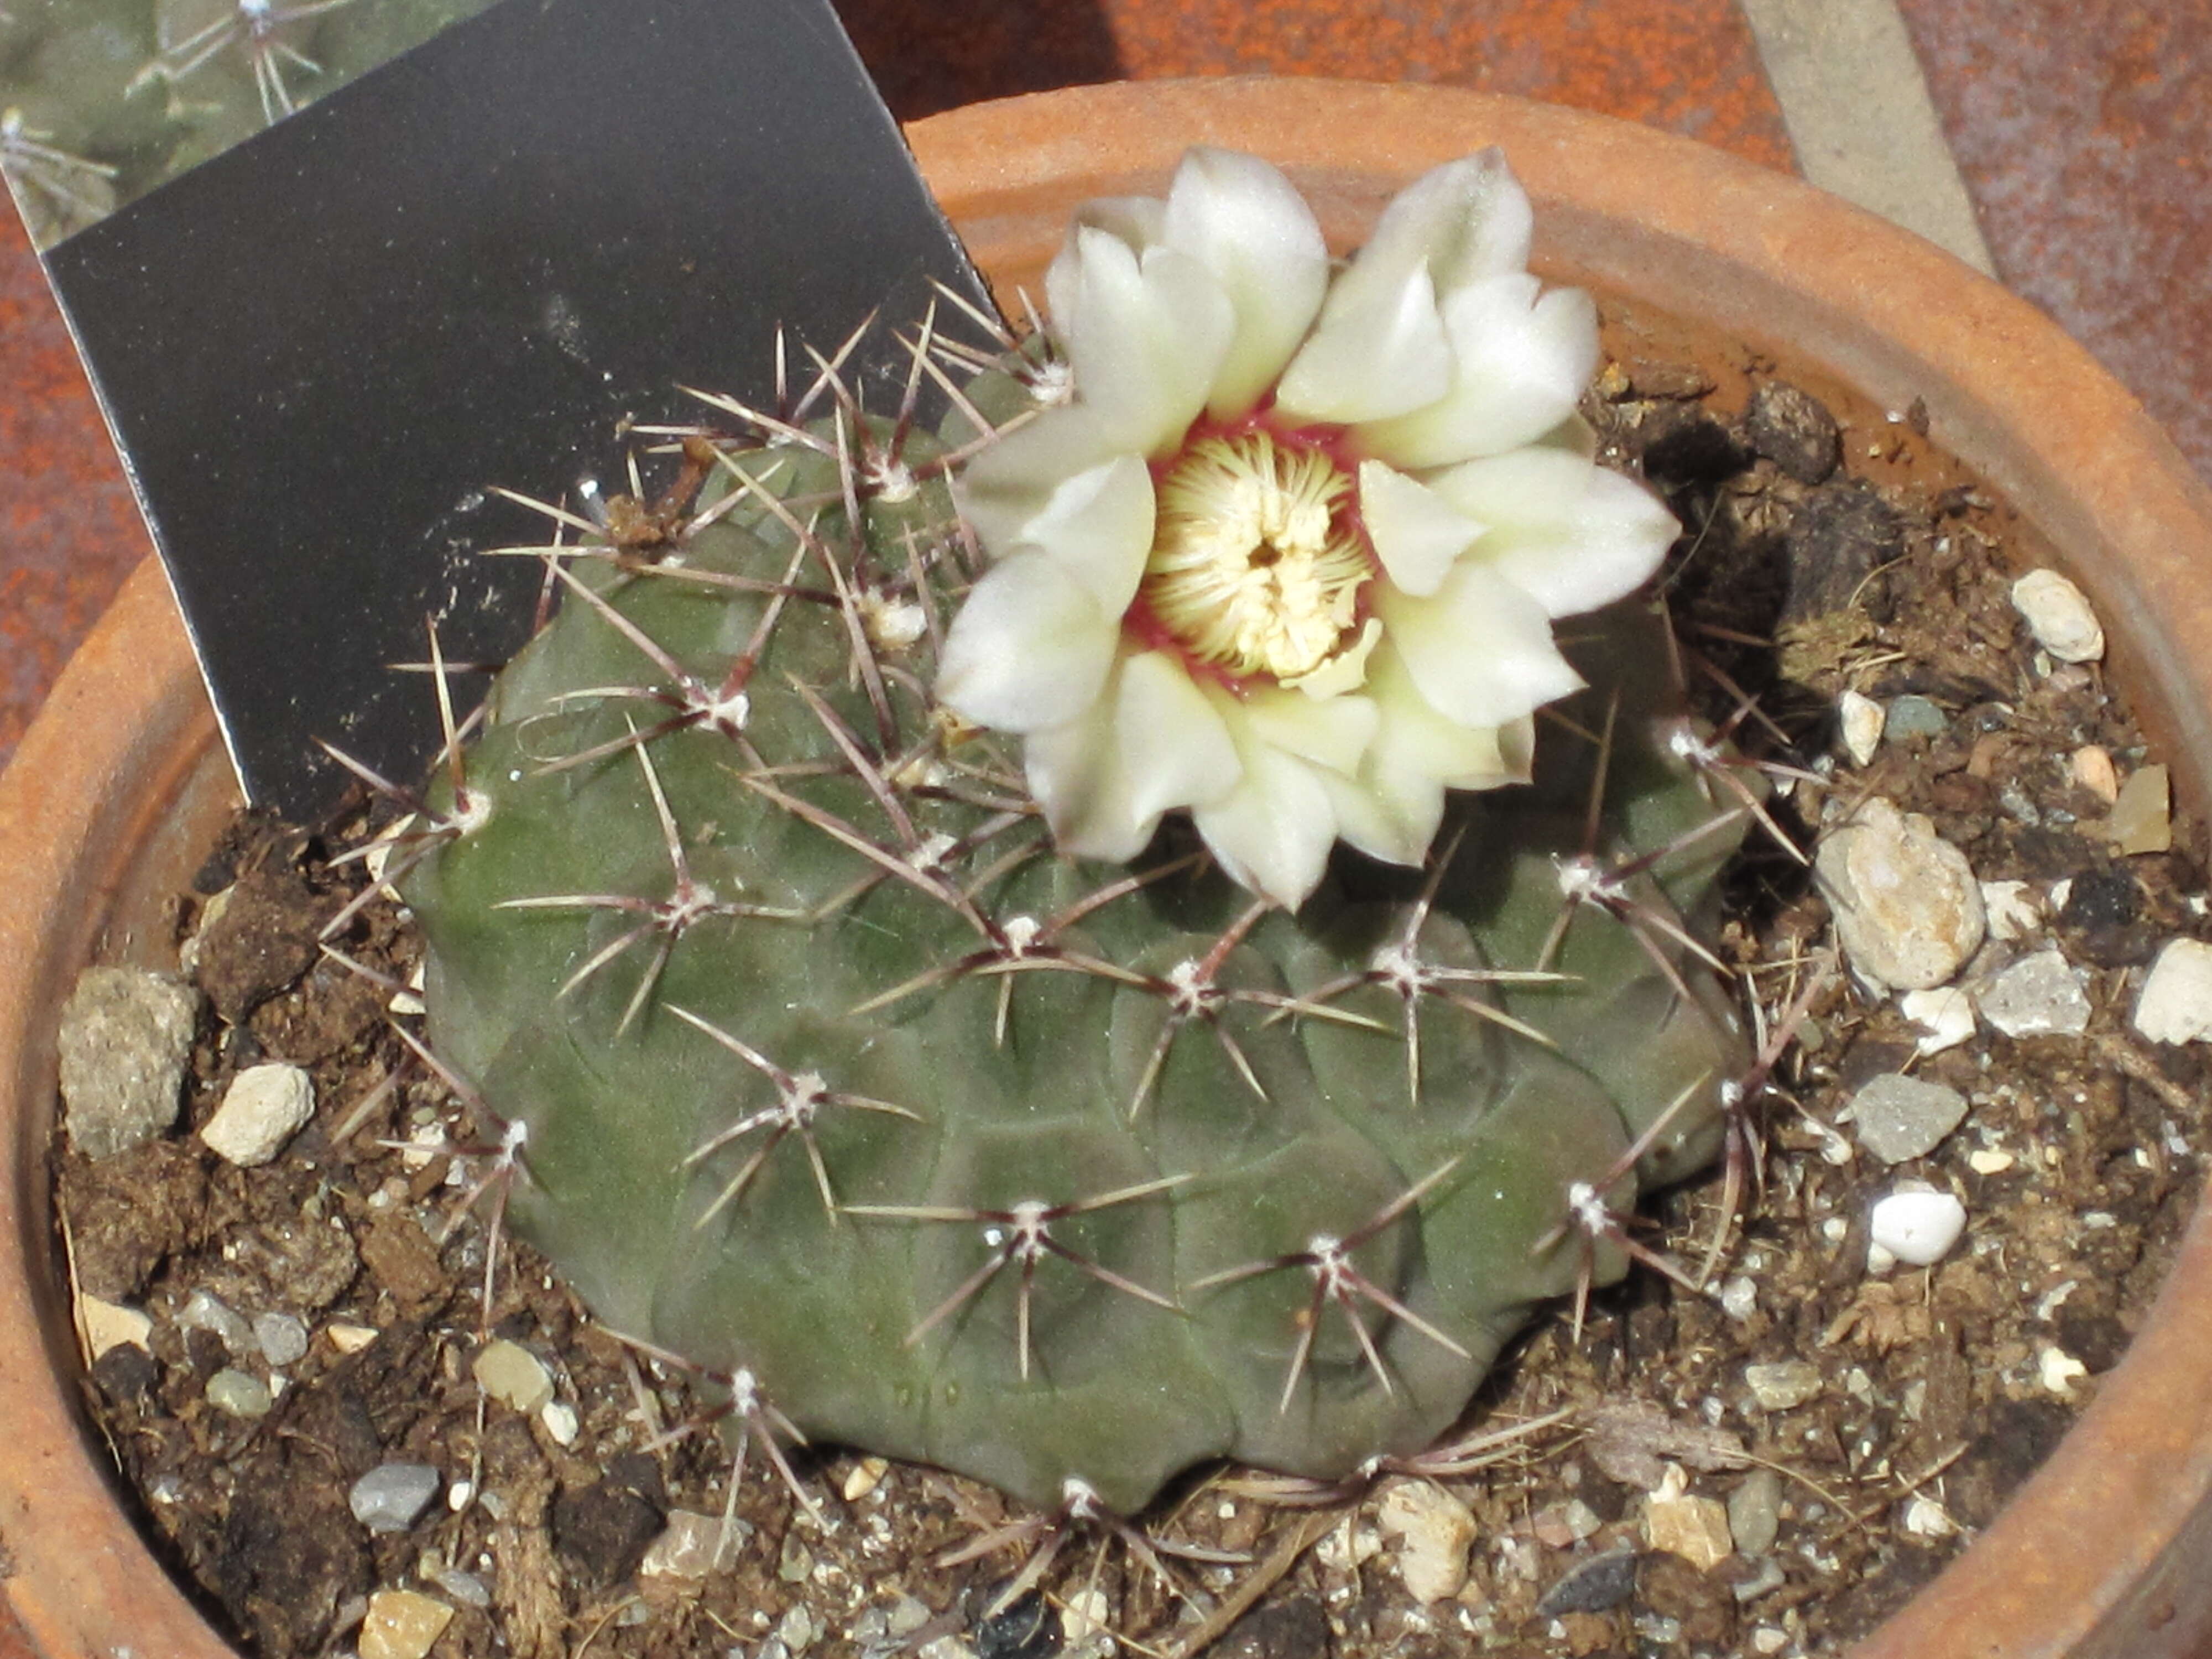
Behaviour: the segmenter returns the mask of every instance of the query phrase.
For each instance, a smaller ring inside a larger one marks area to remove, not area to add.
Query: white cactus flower
[[[1595,466],[1575,404],[1599,361],[1595,307],[1579,290],[1544,290],[1525,270],[1532,219],[1527,198],[1495,149],[1434,169],[1393,200],[1358,256],[1334,274],[1316,220],[1285,176],[1256,157],[1203,148],[1187,155],[1165,199],[1109,199],[1085,207],[1046,277],[1051,329],[1073,369],[1074,395],[1012,430],[966,469],[963,504],[994,562],[947,635],[937,694],[963,719],[1022,737],[1029,784],[1064,853],[1121,861],[1138,855],[1166,812],[1184,809],[1228,873],[1271,902],[1296,907],[1316,885],[1337,838],[1388,862],[1419,865],[1437,832],[1446,788],[1482,789],[1528,780],[1534,710],[1583,684],[1553,642],[1551,622],[1621,598],[1653,573],[1677,527],[1639,484]]]

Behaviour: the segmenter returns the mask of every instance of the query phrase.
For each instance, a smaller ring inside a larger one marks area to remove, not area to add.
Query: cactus
[[[1396,863],[1340,850],[1304,893],[1255,894],[1203,814],[1170,813],[1131,859],[1077,856],[1012,739],[955,714],[937,690],[998,552],[962,515],[984,493],[970,459],[1036,409],[1066,408],[1066,368],[1041,335],[968,377],[938,433],[914,420],[915,384],[981,356],[946,343],[930,323],[898,413],[868,416],[826,369],[797,408],[715,407],[748,430],[684,434],[678,475],[653,501],[625,497],[541,550],[558,610],[501,676],[465,747],[454,732],[391,872],[425,933],[431,1046],[520,1154],[508,1213],[611,1328],[732,1380],[748,1430],[828,1440],[966,1472],[1036,1504],[1136,1511],[1180,1468],[1216,1456],[1328,1479],[1426,1447],[1460,1415],[1486,1368],[1534,1307],[1625,1272],[1634,1195],[1711,1158],[1747,1046],[1697,932],[1754,802],[1682,707],[1662,621],[1633,599],[1577,620],[1562,646],[1589,687],[1542,731],[1528,783],[1445,797],[1435,836]]]
[[[489,0],[9,0],[0,10],[0,161],[36,245],[46,246],[489,3]]]

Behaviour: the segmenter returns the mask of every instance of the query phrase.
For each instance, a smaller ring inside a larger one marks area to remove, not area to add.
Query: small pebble
[[[886,1624],[886,1633],[894,1638],[903,1638],[920,1629],[929,1621],[933,1615],[927,1605],[911,1594],[902,1593],[890,1607]]]
[[[2021,577],[2013,586],[2011,598],[2039,645],[2053,658],[2062,662],[2085,663],[2100,660],[2106,647],[2103,630],[2086,597],[2070,580],[2053,569],[2039,569]]]
[[[777,1568],[778,1577],[788,1583],[801,1583],[811,1575],[814,1565],[814,1557],[794,1528],[785,1534]]]
[[[294,1315],[280,1312],[264,1312],[254,1316],[252,1328],[254,1338],[266,1362],[274,1368],[291,1365],[305,1356],[308,1345],[308,1333],[305,1323]]]
[[[90,1159],[107,1158],[156,1137],[175,1122],[181,1105],[181,1088],[196,1032],[199,1004],[198,991],[173,979],[137,969],[94,967],[82,972],[63,1008],[58,1042],[60,1085],[66,1130],[72,1145]]]
[[[1969,1168],[1978,1174],[1986,1176],[1999,1174],[2013,1168],[2017,1161],[2010,1152],[1996,1148],[1983,1148],[1968,1152],[1967,1158]]]
[[[374,1328],[340,1322],[333,1323],[325,1328],[325,1334],[331,1344],[341,1354],[350,1355],[361,1352],[375,1340],[379,1334]]]
[[[273,1396],[268,1385],[246,1373],[228,1367],[216,1371],[206,1384],[205,1395],[209,1403],[233,1416],[250,1419],[264,1416],[273,1406]]]
[[[811,1609],[802,1601],[789,1608],[779,1622],[774,1633],[774,1638],[781,1641],[788,1653],[795,1656],[806,1652],[821,1632]]]
[[[563,1447],[573,1445],[580,1431],[580,1420],[575,1408],[566,1402],[556,1400],[546,1402],[538,1413],[540,1423],[556,1443]]]
[[[1095,1634],[1109,1630],[1113,1621],[1112,1605],[1103,1591],[1093,1586],[1070,1595],[1062,1611],[1062,1638],[1069,1645],[1084,1643]]]
[[[175,1315],[175,1323],[182,1331],[207,1330],[218,1337],[232,1357],[243,1357],[258,1352],[258,1345],[250,1322],[205,1289],[195,1289]]]
[[[2069,770],[2074,781],[2109,806],[2117,801],[2119,790],[2118,775],[2110,751],[2100,745],[2090,744],[2077,749],[2069,758]]]
[[[879,1486],[890,1469],[887,1460],[874,1455],[859,1459],[844,1478],[840,1493],[847,1502],[854,1502],[873,1492]]]
[[[1752,1632],[1749,1640],[1753,1651],[1765,1659],[1779,1655],[1790,1645],[1790,1638],[1786,1630],[1772,1626],[1759,1626]]]
[[[453,1617],[453,1608],[430,1597],[412,1591],[380,1590],[370,1597],[358,1642],[359,1659],[424,1659]]]
[[[2123,855],[2169,852],[2172,846],[2170,776],[2165,765],[2139,767],[2122,785],[2103,827],[2105,835]]]
[[[1746,1365],[1744,1380],[1754,1401],[1761,1409],[1772,1412],[1787,1411],[1808,1402],[1821,1392],[1822,1380],[1819,1367],[1805,1360],[1787,1360]]]
[[[2087,1030],[2093,1011],[2080,974],[2068,963],[2063,953],[2054,946],[2030,955],[2004,969],[1979,994],[1980,1012],[1991,1025],[2007,1036],[2078,1035]]]
[[[2175,939],[2162,946],[2142,984],[2131,1018],[2136,1030],[2148,1041],[2175,1044],[2212,1038],[2212,945],[2192,939]]]
[[[1644,1506],[1644,1535],[1648,1548],[1680,1557],[1704,1571],[1729,1559],[1735,1550],[1726,1506],[1717,1499],[1690,1494],[1686,1490],[1686,1475],[1679,1465],[1670,1465],[1660,1488],[1648,1496]]]
[[[975,1650],[955,1635],[945,1635],[934,1638],[919,1650],[918,1659],[977,1659]]]
[[[1907,1534],[1933,1539],[1947,1538],[1957,1531],[1957,1525],[1942,1503],[1929,1497],[1915,1496],[1907,1505],[1902,1524]]]
[[[1740,1274],[1730,1279],[1722,1287],[1719,1300],[1723,1312],[1730,1318],[1741,1321],[1749,1318],[1758,1307],[1757,1283],[1747,1275]]]
[[[1845,690],[1838,700],[1838,724],[1845,750],[1856,766],[1869,766],[1878,751],[1887,717],[1882,704],[1854,690]]]
[[[1951,979],[1983,941],[1985,922],[1979,887],[1964,854],[1942,839],[1925,816],[1901,813],[1893,803],[1878,796],[1865,802],[1848,822],[1828,835],[1817,858],[1816,878],[1835,913],[1837,934],[1856,973],[1881,988],[1926,988]]]
[[[1893,742],[1913,737],[1935,737],[1942,735],[1948,727],[1948,718],[1940,707],[1926,697],[1909,694],[1895,698],[1886,710],[1886,733]]]
[[[1589,1504],[1577,1498],[1561,1504],[1547,1504],[1532,1516],[1530,1530],[1538,1541],[1551,1548],[1564,1549],[1592,1536],[1605,1525],[1602,1520]]]
[[[389,1462],[368,1471],[356,1481],[349,1492],[349,1505],[356,1520],[372,1532],[381,1534],[403,1533],[410,1528],[435,1498],[443,1484],[438,1470],[427,1465]]]
[[[2040,925],[2041,913],[2031,892],[2029,883],[2019,880],[1980,882],[1988,937],[2009,943],[2025,938]]]
[[[694,1581],[706,1578],[713,1571],[722,1540],[723,1525],[720,1516],[675,1509],[667,1514],[665,1528],[647,1549],[638,1569],[641,1576]]]
[[[2038,1355],[2039,1378],[2045,1389],[2062,1397],[2073,1397],[2073,1382],[2088,1376],[2088,1368],[2077,1358],[2055,1346],[2045,1346]]]
[[[1732,1593],[1738,1603],[1747,1603],[1784,1586],[1789,1581],[1780,1565],[1769,1555],[1758,1558],[1756,1569],[1750,1577],[1735,1585]]]
[[[1898,1000],[1900,1011],[1923,1030],[1915,1043],[1917,1051],[1923,1057],[1943,1051],[1971,1039],[1978,1029],[1972,1000],[1964,990],[1956,987],[1939,987],[1906,992]]]
[[[1869,1248],[1885,1250],[1894,1261],[1920,1267],[1930,1266],[1948,1255],[1962,1234],[1966,1218],[1964,1206],[1954,1195],[1946,1192],[1899,1189],[1877,1200],[1869,1211]]]
[[[153,1321],[145,1312],[81,1292],[76,1300],[88,1350],[95,1359],[118,1346],[130,1345],[149,1352]]]
[[[1595,1555],[1572,1566],[1544,1593],[1535,1609],[1538,1619],[1554,1619],[1570,1612],[1596,1613],[1607,1611],[1628,1599],[1635,1589],[1638,1551],[1632,1546],[1622,1546]]]
[[[486,1345],[471,1363],[471,1373],[485,1394],[526,1416],[537,1413],[553,1398],[553,1379],[544,1364],[526,1349],[510,1340],[501,1339]]]
[[[1850,1107],[1854,1138],[1859,1145],[1885,1162],[1893,1164],[1925,1155],[1941,1143],[1962,1121],[1967,1110],[1967,1099],[1954,1089],[1892,1073],[1872,1079],[1853,1096]]]
[[[1476,1523],[1469,1507],[1438,1486],[1423,1481],[1393,1482],[1385,1491],[1377,1510],[1377,1527],[1384,1537],[1395,1542],[1397,1568],[1409,1595],[1423,1605],[1455,1597],[1468,1580],[1468,1553],[1476,1535]]]
[[[313,1115],[314,1094],[312,1079],[303,1068],[282,1061],[252,1066],[234,1076],[215,1114],[198,1133],[202,1141],[228,1162],[241,1167],[256,1167],[268,1164]]]
[[[1727,1506],[1729,1526],[1738,1549],[1747,1556],[1762,1555],[1771,1547],[1778,1533],[1781,1480],[1773,1470],[1757,1468],[1746,1476],[1729,1496]]]
[[[1363,1522],[1356,1516],[1349,1516],[1323,1536],[1316,1547],[1316,1557],[1328,1570],[1341,1575],[1352,1573],[1379,1553],[1382,1546],[1380,1534],[1372,1524]]]
[[[474,1574],[447,1568],[434,1575],[434,1582],[456,1601],[472,1607],[486,1610],[492,1604],[489,1587]]]

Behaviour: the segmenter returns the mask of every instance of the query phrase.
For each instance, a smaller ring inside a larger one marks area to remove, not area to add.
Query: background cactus
[[[1746,1046],[1715,978],[1675,935],[1702,915],[1747,814],[1698,765],[1658,618],[1633,600],[1573,624],[1562,642],[1592,685],[1541,733],[1533,787],[1455,799],[1426,871],[1395,870],[1340,851],[1319,892],[1295,912],[1262,907],[1209,866],[1176,821],[1129,867],[1056,858],[1003,740],[965,729],[928,695],[946,617],[976,573],[945,477],[986,422],[1018,411],[1037,377],[1022,362],[978,381],[941,436],[840,410],[811,428],[773,420],[766,448],[689,438],[682,475],[656,505],[620,501],[597,533],[547,556],[566,603],[496,684],[475,741],[433,793],[402,886],[427,935],[432,1042],[495,1117],[528,1131],[510,1213],[611,1326],[726,1374],[745,1373],[805,1434],[969,1472],[1043,1506],[1085,1490],[1126,1513],[1183,1466],[1218,1455],[1326,1478],[1425,1446],[1459,1415],[1489,1363],[1537,1303],[1625,1266],[1595,1202],[1564,1229],[1576,1182],[1614,1206],[1711,1158]]]
[[[485,7],[490,0],[8,0],[0,18],[0,161],[36,244],[45,246],[256,132],[298,107]]]

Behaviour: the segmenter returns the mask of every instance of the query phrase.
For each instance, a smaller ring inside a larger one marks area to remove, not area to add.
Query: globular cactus
[[[1492,732],[1505,777],[1534,745],[1531,781],[1443,798],[1434,835],[1395,864],[1340,850],[1305,891],[1259,896],[1231,876],[1252,845],[1220,816],[1155,810],[1133,857],[1082,858],[1037,757],[945,706],[939,659],[975,648],[978,596],[1027,544],[962,517],[1005,480],[968,470],[996,428],[1086,406],[1082,343],[1068,368],[1038,338],[966,383],[941,433],[865,414],[824,376],[814,404],[758,418],[749,442],[690,434],[676,483],[545,555],[559,611],[499,678],[470,746],[450,752],[396,876],[426,935],[431,1043],[522,1146],[509,1214],[611,1327],[729,1377],[805,1436],[961,1470],[1048,1508],[1074,1498],[1132,1512],[1180,1468],[1218,1455],[1324,1478],[1425,1447],[1457,1417],[1501,1346],[1545,1299],[1620,1275],[1634,1194],[1711,1158],[1747,1045],[1694,934],[1747,815],[1680,705],[1662,623],[1632,599],[1578,620],[1561,643],[1589,686],[1535,738],[1524,718]],[[1307,426],[1281,441],[1352,453],[1358,429]],[[1115,673],[1159,637],[1125,622]],[[924,331],[915,368],[963,357]],[[1370,636],[1359,648],[1372,676],[1396,672]],[[1227,673],[1205,696],[1261,696]],[[1168,494],[1180,449],[1152,465]],[[1394,486],[1362,470],[1361,501]]]
[[[0,163],[36,242],[43,246],[84,226],[459,20],[483,9],[491,0],[9,0],[0,10]]]

